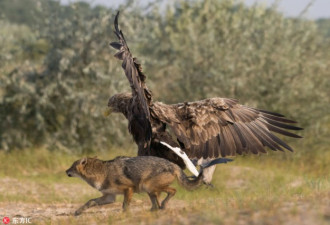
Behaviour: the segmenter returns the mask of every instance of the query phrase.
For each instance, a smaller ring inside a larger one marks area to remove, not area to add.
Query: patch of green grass
[[[8,175],[21,178],[33,178],[37,179],[41,177],[46,176],[51,174],[51,178],[58,179],[62,179],[62,173],[64,174],[65,170],[69,168],[75,160],[88,156],[88,157],[92,157],[96,156],[102,159],[110,159],[115,157],[119,155],[123,155],[132,156],[136,154],[132,149],[110,149],[108,153],[104,153],[98,154],[94,153],[84,154],[74,154],[61,151],[50,151],[43,149],[29,149],[22,151],[18,150],[7,152],[0,151],[0,158],[4,163],[0,164],[0,176],[8,176]]]
[[[281,224],[288,220],[303,217],[319,218],[318,223],[326,222],[325,206],[329,200],[330,181],[328,171],[330,171],[329,164],[324,162],[330,162],[329,152],[319,152],[320,150],[310,154],[294,154],[271,153],[267,155],[251,156],[238,156],[232,163],[218,165],[213,180],[214,189],[204,186],[194,191],[186,191],[175,182],[173,186],[177,189],[177,193],[170,203],[170,209],[161,212],[151,213],[147,210],[151,205],[148,197],[145,193],[133,195],[133,202],[140,207],[143,213],[122,213],[120,206],[123,199],[122,195],[117,197],[118,207],[115,211],[106,215],[102,214],[101,218],[94,218],[88,213],[79,218],[68,217],[64,218],[58,218],[51,224],[80,224],[83,220],[92,223],[100,223],[106,221],[110,224],[150,224],[156,221],[160,224],[230,224],[244,221],[241,223],[260,224],[274,223]],[[82,204],[92,198],[102,195],[80,179],[67,177],[65,171],[76,160],[85,156],[83,155],[73,155],[62,152],[52,152],[41,149],[36,149],[19,152],[0,153],[0,161],[5,162],[0,165],[0,179],[4,181],[1,188],[7,191],[0,191],[0,203],[13,202],[47,204]],[[125,151],[117,149],[97,156],[102,159],[110,159],[120,155],[135,155],[134,150]],[[162,198],[166,197],[163,193]]]

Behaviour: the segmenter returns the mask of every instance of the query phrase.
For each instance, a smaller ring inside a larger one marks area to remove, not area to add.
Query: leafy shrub
[[[154,93],[154,98],[169,103],[188,101],[217,96],[239,98],[241,103],[279,112],[299,121],[299,125],[307,128],[306,134],[319,137],[305,142],[312,145],[329,136],[329,114],[330,108],[328,92],[330,88],[329,80],[330,44],[318,30],[315,22],[302,19],[286,18],[274,8],[253,7],[249,8],[240,3],[225,0],[219,1],[207,0],[203,1],[184,1],[166,5],[166,10],[158,8],[157,3],[144,8],[128,3],[122,9],[120,24],[133,54],[139,58],[148,77],[148,86]],[[51,1],[41,1],[40,18],[36,24],[30,26],[24,40],[11,45],[7,51],[0,53],[1,59],[12,50],[18,48],[20,52],[6,62],[7,68],[1,68],[0,82],[0,148],[6,150],[31,146],[45,146],[49,148],[63,148],[69,151],[78,150],[105,149],[113,145],[122,145],[131,139],[128,134],[125,121],[122,116],[116,114],[106,119],[102,114],[106,106],[108,97],[116,92],[129,91],[129,86],[123,73],[120,64],[112,55],[115,52],[108,47],[108,42],[115,39],[112,31],[115,11],[102,7],[91,8],[87,3],[76,3],[65,7]],[[8,69],[8,64],[15,65],[15,69]]]

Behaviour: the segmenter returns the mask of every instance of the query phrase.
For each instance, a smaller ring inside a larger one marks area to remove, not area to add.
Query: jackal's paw
[[[153,207],[149,210],[153,212],[154,211],[158,211],[159,209],[160,208]]]
[[[74,216],[77,216],[81,214],[83,212],[80,210],[76,210],[74,214]]]

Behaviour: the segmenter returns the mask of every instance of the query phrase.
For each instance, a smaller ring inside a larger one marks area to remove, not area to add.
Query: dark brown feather
[[[112,103],[110,106],[116,105],[129,121],[129,129],[139,147],[139,152],[146,152],[145,144],[149,145],[151,140],[152,147],[156,148],[159,134],[166,133],[165,143],[169,141],[170,145],[179,146],[185,151],[190,158],[212,158],[230,156],[237,154],[266,152],[265,148],[283,151],[283,147],[291,151],[293,149],[271,132],[273,132],[292,137],[299,138],[300,136],[285,130],[301,130],[301,128],[290,125],[297,122],[286,118],[281,114],[240,105],[236,99],[218,98],[213,98],[192,102],[188,102],[171,105],[167,105],[159,102],[153,102],[151,93],[146,86],[145,81],[146,77],[142,71],[142,68],[137,59],[132,57],[123,34],[118,26],[118,13],[114,21],[115,33],[120,41],[109,44],[118,51],[115,55],[118,59],[122,60],[122,67],[130,84],[132,95],[130,100],[125,102],[129,105],[125,107],[118,103]],[[174,133],[175,140],[166,131],[167,126]],[[175,157],[167,156],[175,161]],[[163,155],[158,153],[166,158],[167,153]],[[163,147],[158,150],[162,151]],[[168,148],[164,151],[168,152]]]
[[[235,100],[218,98],[213,98],[195,102],[191,102],[183,104],[167,105],[155,102],[151,108],[156,113],[152,115],[164,123],[168,124],[174,132],[178,139],[183,142],[185,146],[189,146],[193,143],[194,146],[199,146],[199,149],[194,148],[190,155],[196,158],[208,158],[217,157],[217,154],[221,154],[221,156],[225,156],[252,152],[256,154],[260,152],[265,152],[265,146],[273,150],[278,150],[282,151],[281,145],[289,150],[291,149],[284,142],[271,133],[273,131],[291,137],[301,137],[280,128],[299,130],[302,128],[286,124],[295,122],[287,119],[282,115],[241,105]],[[163,114],[158,112],[166,112],[166,116]],[[211,141],[216,138],[214,142]]]
[[[150,148],[150,143],[152,135],[152,130],[150,120],[150,114],[149,107],[151,103],[151,96],[146,96],[145,93],[150,93],[143,90],[147,88],[144,83],[145,77],[142,72],[141,66],[134,61],[136,61],[132,56],[130,52],[123,34],[119,29],[118,24],[119,11],[115,18],[114,24],[115,30],[114,32],[118,38],[120,42],[114,42],[110,43],[111,46],[120,51],[115,54],[116,58],[123,60],[122,67],[129,82],[132,90],[132,102],[128,111],[129,126],[129,130],[133,137],[135,141],[138,145],[148,149]]]
[[[120,49],[122,46],[123,45],[117,42],[112,42],[111,41],[110,46],[118,50],[120,50]]]

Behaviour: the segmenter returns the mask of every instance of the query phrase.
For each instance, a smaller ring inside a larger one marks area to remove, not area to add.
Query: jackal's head
[[[82,173],[83,169],[84,171],[84,166],[86,165],[88,160],[87,158],[83,158],[83,159],[78,160],[73,163],[71,167],[67,170],[66,169],[66,174],[70,177],[81,177]]]
[[[72,165],[67,171],[66,169],[66,174],[70,177],[79,177],[85,179],[88,177],[94,176],[95,174],[99,173],[102,169],[102,165],[103,165],[101,160],[97,159],[96,155],[95,157],[91,158],[85,158],[75,161]]]

